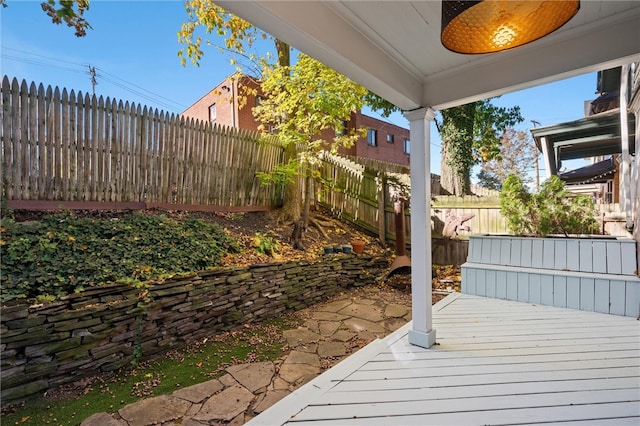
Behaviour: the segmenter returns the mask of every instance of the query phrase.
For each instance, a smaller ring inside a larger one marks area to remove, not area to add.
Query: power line
[[[90,77],[94,96],[95,94],[95,87],[98,83],[99,78],[123,90],[136,95],[146,100],[173,111],[183,111],[187,106],[121,78],[98,67],[87,64],[81,64],[74,62],[51,57],[8,47],[2,45],[2,49],[8,50],[35,57],[44,59],[53,62],[48,62],[27,57],[23,57],[2,53],[1,58],[57,70],[86,74],[89,66],[89,72]],[[54,62],[56,62],[73,65],[73,67],[59,65]],[[111,78],[106,77],[108,74]]]

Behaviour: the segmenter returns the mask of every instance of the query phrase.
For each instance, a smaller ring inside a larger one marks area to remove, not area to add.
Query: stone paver
[[[260,389],[269,385],[273,380],[275,373],[275,365],[271,362],[257,362],[259,363],[254,363],[230,366],[226,369],[236,380],[241,385],[253,393]]]
[[[306,364],[319,367],[320,365],[318,354],[314,353],[303,352],[294,350],[295,351],[291,351],[289,355],[284,362],[284,364]]]
[[[350,329],[358,333],[365,331],[368,331],[374,333],[381,333],[385,331],[385,327],[374,322],[358,318],[351,318],[343,322],[350,328]]]
[[[183,417],[191,407],[191,403],[185,400],[171,396],[163,395],[157,397],[141,400],[140,402],[126,406],[119,410],[118,413],[127,424],[131,426],[146,426],[168,421],[177,420]]]
[[[385,335],[405,324],[411,317],[411,306],[385,302],[374,290],[359,290],[357,296],[344,295],[342,298],[304,310],[305,321],[303,326],[283,333],[289,347],[288,353],[274,362],[247,363],[228,367],[222,377],[176,391],[169,395],[145,399],[122,408],[114,415],[103,413],[95,414],[83,421],[81,426],[136,426],[180,424],[184,426],[200,426],[208,424],[242,425],[321,373],[321,365],[327,367],[327,360],[332,364],[347,356],[356,342],[360,346]]]
[[[373,322],[377,322],[382,320],[384,318],[380,308],[370,305],[359,303],[358,304],[354,303],[342,309],[339,313],[345,315]]]
[[[385,307],[384,315],[387,317],[397,318],[401,318],[405,316],[410,310],[410,308],[406,306],[392,303]]]
[[[123,423],[117,420],[112,416],[108,414],[103,412],[104,413],[97,413],[84,420],[82,423],[83,426],[122,426],[127,424]]]
[[[322,336],[331,336],[337,331],[341,324],[339,321],[322,321],[319,326],[319,331]]]
[[[195,385],[175,391],[172,395],[179,398],[189,401],[193,403],[198,403],[202,402],[225,387],[219,380],[214,379],[206,382]]]
[[[318,354],[321,358],[336,357],[341,357],[346,355],[346,344],[342,342],[323,342],[319,344],[318,350]]]
[[[219,393],[214,395],[205,402],[199,412],[193,416],[194,420],[206,422],[219,421],[230,421],[246,410],[246,406],[253,400],[254,395],[245,388],[239,385],[235,385],[226,389]]]

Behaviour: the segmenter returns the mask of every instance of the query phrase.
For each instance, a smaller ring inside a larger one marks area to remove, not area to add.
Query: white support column
[[[436,332],[432,325],[432,284],[431,233],[431,183],[430,160],[430,121],[435,118],[435,111],[430,108],[422,108],[414,111],[404,112],[404,116],[410,121],[411,193],[410,207],[411,211],[411,257],[412,305],[412,328],[408,334],[409,343],[429,349],[436,341]]]
[[[552,169],[551,159],[549,156],[548,142],[546,136],[542,136],[544,137],[541,137],[541,143],[543,158],[545,166],[546,178],[549,178],[552,174],[553,170],[555,170],[555,163],[553,168]]]
[[[621,148],[622,158],[620,186],[620,196],[621,208],[625,213],[626,225],[626,229],[630,231],[633,227],[632,210],[632,205],[633,201],[631,193],[631,160],[629,143],[628,120],[628,111],[627,107],[628,91],[629,86],[628,79],[630,66],[628,64],[621,67],[621,79],[619,97],[620,107],[620,119],[621,131],[620,135],[621,139]]]

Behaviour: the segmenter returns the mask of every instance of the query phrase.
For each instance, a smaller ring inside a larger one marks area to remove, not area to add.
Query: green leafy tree
[[[538,160],[538,150],[527,132],[515,130],[514,128],[508,128],[502,136],[497,157],[490,160],[481,162],[481,169],[477,176],[480,184],[484,187],[497,190],[501,190],[502,184],[509,174],[514,174],[520,177],[524,184],[528,185],[533,183],[533,179],[528,173]]]
[[[208,0],[192,0],[186,3],[186,9],[190,20],[183,25],[178,35],[179,41],[186,46],[178,53],[185,65],[188,57],[196,66],[204,55],[203,46],[210,45],[229,55],[231,63],[236,65],[239,72],[253,75],[260,82],[264,97],[260,106],[253,109],[257,120],[276,129],[285,149],[285,164],[268,174],[261,174],[263,179],[278,180],[284,184],[284,204],[281,210],[281,220],[298,221],[304,214],[303,221],[308,222],[308,202],[302,210],[300,176],[306,182],[307,202],[311,199],[309,192],[314,163],[322,150],[327,147],[335,150],[339,146],[348,146],[357,140],[355,131],[331,140],[320,138],[323,129],[339,130],[343,125],[343,121],[349,119],[352,111],[359,110],[367,99],[376,100],[381,108],[392,108],[392,106],[331,69],[304,55],[300,55],[294,65],[290,63],[291,48],[285,43],[272,37]],[[275,52],[255,52],[256,42],[273,39]],[[206,34],[214,34],[224,39],[224,44],[217,44],[197,34],[203,29]]]
[[[364,133],[365,129],[342,129],[344,121],[349,120],[353,111],[360,110],[364,104],[366,89],[326,66],[304,54],[299,54],[295,66],[267,68],[263,76],[262,89],[266,97],[253,111],[256,118],[261,122],[275,129],[283,145],[298,147],[298,155],[279,170],[277,175],[294,180],[301,175],[305,180],[306,200],[310,201],[311,195],[310,190],[315,168],[322,154],[326,149],[335,154],[340,146],[351,147]],[[309,203],[305,202],[302,218],[307,225],[309,217]],[[322,138],[324,130],[331,130],[332,138]],[[273,175],[262,175],[271,180]],[[282,172],[288,170],[292,172],[288,174]],[[335,133],[336,129],[343,130]]]
[[[597,232],[598,226],[594,205],[590,197],[583,195],[574,196],[567,191],[564,183],[559,177],[554,175],[542,183],[540,191],[536,193],[529,193],[519,176],[511,174],[505,179],[500,197],[501,212],[507,221],[507,225],[510,231],[518,235],[525,235],[544,236],[552,234],[562,234],[566,236],[577,234],[592,234]]]
[[[502,134],[509,127],[523,121],[518,105],[511,108],[497,107],[491,103],[491,99],[487,99],[447,109],[441,111],[441,118],[436,120],[436,125],[442,141],[441,172],[441,185],[443,189],[454,195],[464,195],[470,193],[470,177],[472,166],[482,160],[486,161],[498,157],[500,150],[500,143]]]
[[[58,24],[64,22],[67,26],[75,29],[75,35],[78,37],[85,37],[87,29],[92,29],[88,21],[84,18],[84,14],[89,8],[90,4],[89,0],[49,0],[41,3],[41,8],[47,15],[51,17],[53,23]],[[1,7],[7,7],[7,0],[0,0]]]

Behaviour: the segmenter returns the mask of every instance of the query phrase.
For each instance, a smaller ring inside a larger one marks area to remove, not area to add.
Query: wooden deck
[[[490,425],[537,424],[640,425],[640,321],[634,318],[493,299],[455,293],[434,305],[433,320],[437,335],[437,345],[428,350],[407,344],[407,332],[411,323],[382,340],[375,341],[288,396],[251,421],[250,425]]]

